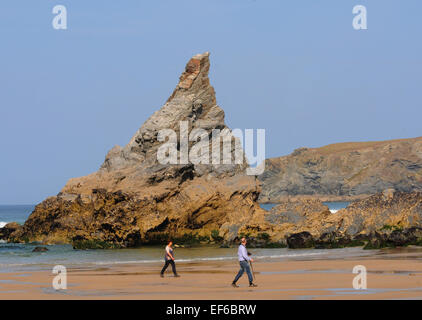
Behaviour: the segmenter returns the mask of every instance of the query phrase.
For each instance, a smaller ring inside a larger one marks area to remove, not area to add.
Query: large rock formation
[[[397,230],[402,230],[413,227],[422,227],[422,193],[418,192],[410,193],[396,192],[390,189],[359,201],[352,202],[348,207],[337,212],[324,221],[323,226],[325,232],[335,232],[350,237],[355,237],[359,235],[369,235],[378,232]]]
[[[387,190],[362,200],[354,202],[347,207],[333,214],[318,200],[312,200],[308,199],[292,201],[285,201],[263,216],[257,216],[256,219],[261,219],[261,231],[267,232],[273,241],[277,239],[282,241],[284,237],[288,245],[293,248],[308,247],[334,248],[355,245],[361,245],[368,241],[367,248],[378,248],[386,246],[400,246],[412,244],[422,245],[422,193],[418,192],[410,193],[394,192],[394,190]]]
[[[214,90],[208,81],[209,53],[195,55],[188,63],[174,91],[162,108],[153,114],[141,127],[126,146],[112,148],[98,171],[85,177],[70,179],[58,195],[49,198],[38,205],[23,226],[8,238],[13,241],[41,241],[45,243],[76,243],[76,246],[113,247],[126,247],[173,238],[190,238],[207,239],[212,232],[215,237],[233,238],[244,228],[253,217],[264,213],[256,201],[261,190],[256,178],[245,174],[246,161],[234,163],[236,156],[245,161],[242,150],[238,148],[238,141],[232,137],[224,121],[224,111],[217,105]],[[160,141],[159,132],[163,129],[173,129],[178,135],[170,150],[176,150],[178,164],[161,164],[156,155],[166,141]],[[185,160],[187,150],[191,151],[189,157],[200,154],[203,147],[218,151],[208,157],[209,163]],[[233,163],[222,164],[224,137],[229,139],[228,154]],[[187,141],[182,135],[195,129],[202,129],[200,135]],[[220,156],[222,161],[212,161]]]
[[[403,192],[422,191],[422,138],[376,142],[350,143],[343,143],[330,145],[320,148],[303,148],[295,150],[291,155],[266,160],[265,172],[259,178],[263,183],[260,202],[279,202],[288,198],[313,197],[323,200],[341,201],[361,199],[390,188]]]

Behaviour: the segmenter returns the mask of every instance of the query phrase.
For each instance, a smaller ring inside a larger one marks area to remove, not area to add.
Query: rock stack
[[[162,242],[169,238],[178,239],[204,241],[211,238],[234,239],[254,216],[264,213],[256,201],[261,188],[254,176],[248,176],[245,172],[247,164],[238,142],[224,122],[225,113],[217,104],[214,90],[209,81],[208,74],[210,66],[209,53],[195,55],[190,59],[175,89],[162,108],[154,113],[141,127],[125,147],[116,146],[109,151],[104,162],[98,171],[87,176],[70,179],[58,195],[48,198],[37,206],[24,225],[7,237],[12,241],[40,241],[44,243],[73,243],[75,247],[129,247],[147,243]],[[160,163],[157,156],[165,142],[160,135],[163,129],[174,131],[177,140],[171,145],[176,152],[176,163]],[[208,161],[185,161],[195,157],[195,152],[202,155],[200,147],[210,147]],[[228,152],[231,163],[223,162],[223,139],[228,137],[230,147]],[[201,135],[190,139],[183,137],[196,129]],[[213,161],[220,156],[222,161]]]

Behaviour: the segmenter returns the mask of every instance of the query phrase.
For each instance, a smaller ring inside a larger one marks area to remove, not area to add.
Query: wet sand
[[[254,261],[257,288],[249,288],[246,273],[239,281],[240,288],[233,288],[230,284],[238,270],[238,264],[234,261],[224,261],[176,263],[181,278],[173,278],[169,267],[164,278],[158,277],[162,265],[157,263],[134,264],[109,266],[95,269],[84,269],[76,268],[67,270],[67,290],[53,290],[52,281],[56,275],[49,271],[40,271],[0,273],[0,299],[172,299],[334,299],[422,299],[422,260],[415,259],[375,258],[360,258],[351,260],[277,261]],[[351,272],[355,265],[364,265],[367,269],[367,290],[353,290],[352,280],[356,275]]]

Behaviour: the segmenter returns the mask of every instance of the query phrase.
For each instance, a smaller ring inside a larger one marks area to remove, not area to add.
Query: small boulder
[[[293,234],[287,237],[286,240],[289,248],[295,249],[300,248],[312,248],[314,245],[314,240],[312,236],[309,232],[305,231],[299,233]]]
[[[49,250],[45,247],[36,247],[31,251],[34,252],[45,252]]]

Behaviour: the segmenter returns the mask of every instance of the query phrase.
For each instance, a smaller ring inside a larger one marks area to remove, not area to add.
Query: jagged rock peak
[[[204,53],[193,56],[186,65],[184,72],[183,72],[175,89],[164,105],[149,118],[141,127],[132,138],[128,144],[123,148],[116,146],[108,153],[101,169],[109,171],[112,170],[117,170],[144,162],[153,163],[156,158],[156,151],[160,144],[157,140],[158,132],[162,129],[171,129],[178,133],[180,121],[187,121],[189,124],[189,130],[196,128],[200,128],[210,132],[214,129],[223,129],[227,128],[224,121],[225,113],[217,104],[214,89],[210,84],[208,76],[210,66],[209,53]]]
[[[196,55],[191,58],[187,64],[184,71],[180,77],[179,83],[175,91],[179,89],[183,89],[187,90],[191,88],[195,80],[198,79],[198,83],[203,81],[207,82],[206,85],[209,85],[208,74],[210,65],[209,58],[209,52],[204,52],[206,53]]]

